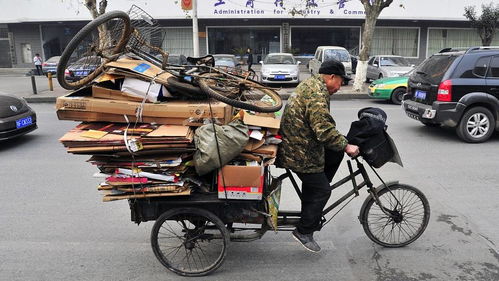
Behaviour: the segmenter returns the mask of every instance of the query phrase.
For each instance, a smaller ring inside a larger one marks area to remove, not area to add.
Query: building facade
[[[353,55],[358,54],[361,44],[364,10],[360,0],[197,0],[198,33],[200,54],[227,53],[241,55],[248,47],[253,50],[255,63],[271,52],[291,52],[304,61],[313,57],[316,47],[322,45],[344,46]],[[465,6],[486,4],[491,0],[394,0],[392,4],[381,13],[375,29],[370,55],[388,54],[404,56],[416,64],[445,47],[466,47],[482,45],[479,36],[463,15]],[[32,57],[38,52],[45,59],[60,54],[71,39],[91,18],[87,9],[77,0],[48,0],[42,1],[20,0],[14,1],[0,0],[0,67],[32,67]],[[131,4],[138,5],[158,20],[163,32],[163,48],[171,53],[193,55],[192,11],[181,10],[181,1],[169,0],[131,1],[127,0],[108,0],[108,10],[128,10]],[[499,46],[499,31],[491,44]]]

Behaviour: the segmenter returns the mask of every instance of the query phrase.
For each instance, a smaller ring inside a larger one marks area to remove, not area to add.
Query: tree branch
[[[385,0],[381,2],[381,9],[379,10],[382,10],[390,5],[393,1],[394,0]]]
[[[101,15],[105,13],[107,6],[107,0],[101,0],[99,4],[99,14]]]

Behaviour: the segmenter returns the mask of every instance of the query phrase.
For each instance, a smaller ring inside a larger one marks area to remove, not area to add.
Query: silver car
[[[400,56],[388,55],[382,56],[375,56],[371,58],[368,62],[368,66],[367,71],[366,80],[374,80],[383,78],[388,77],[397,77],[402,75],[410,71],[414,68],[414,65],[411,65],[404,57]]]
[[[228,67],[233,68],[240,67],[240,65],[235,55],[227,54],[215,54],[213,56],[215,60],[215,67],[219,67],[217,66],[224,67]]]
[[[261,71],[261,82],[265,84],[279,83],[296,84],[300,83],[299,74],[299,67],[300,61],[296,61],[293,55],[289,53],[271,53],[266,56],[264,60],[259,62],[262,64]]]

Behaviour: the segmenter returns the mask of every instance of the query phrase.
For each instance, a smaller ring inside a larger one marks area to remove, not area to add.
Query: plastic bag
[[[227,164],[231,160],[242,152],[249,139],[248,131],[248,127],[238,120],[236,120],[227,125],[206,124],[196,129],[194,139],[196,150],[194,154],[194,161],[196,172],[200,175],[204,175]],[[218,147],[217,145],[216,138],[218,141]]]

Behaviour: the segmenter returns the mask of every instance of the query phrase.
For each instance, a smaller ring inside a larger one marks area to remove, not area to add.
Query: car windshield
[[[215,64],[219,63],[235,63],[235,58],[231,56],[214,56],[215,62]]]
[[[290,55],[269,55],[265,58],[264,63],[265,64],[296,64],[294,57]]]
[[[380,60],[380,66],[410,66],[410,64],[405,58],[401,57],[381,57]]]
[[[412,76],[416,75],[429,82],[433,84],[439,84],[441,81],[445,73],[450,66],[456,58],[456,56],[450,55],[434,55],[424,61],[420,66],[416,68]]]
[[[350,58],[349,54],[346,50],[338,49],[328,49],[324,50],[324,61],[330,60],[331,59],[335,59],[341,62],[350,62]]]

